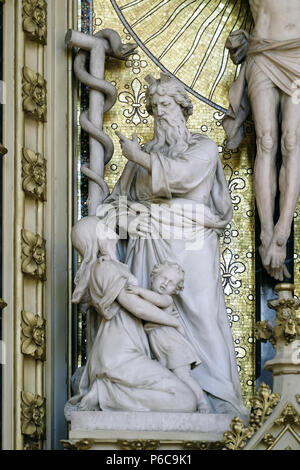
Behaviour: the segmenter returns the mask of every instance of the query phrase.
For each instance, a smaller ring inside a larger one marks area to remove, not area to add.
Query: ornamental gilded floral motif
[[[127,124],[131,123],[136,126],[143,122],[145,124],[148,122],[147,119],[149,115],[145,107],[146,99],[145,88],[143,89],[142,85],[138,78],[134,78],[131,84],[131,91],[129,90],[129,86],[125,84],[126,91],[121,92],[119,95],[119,101],[130,106],[124,110],[123,114],[126,119]]]
[[[47,93],[46,89],[47,83],[42,76],[38,73],[33,72],[32,70],[25,66],[23,69],[23,108],[24,112],[30,115],[34,118],[42,122],[46,122],[47,108]]]
[[[23,173],[23,189],[27,195],[42,201],[46,201],[46,160],[39,153],[35,153],[29,149],[23,149],[22,167]]]
[[[24,229],[22,232],[22,272],[36,278],[44,281],[46,278],[46,264],[45,241],[41,236]]]
[[[45,45],[47,41],[47,4],[45,0],[23,0],[23,9],[22,13],[23,19],[23,29],[25,33],[29,39],[33,40]]]
[[[21,422],[21,426],[22,434],[34,440],[43,440],[45,433],[45,399],[38,395],[23,391],[21,394],[21,405],[22,409]]]
[[[22,314],[22,344],[21,349],[23,354],[30,356],[38,360],[45,360],[45,320],[41,317],[33,314],[29,312],[23,311]]]

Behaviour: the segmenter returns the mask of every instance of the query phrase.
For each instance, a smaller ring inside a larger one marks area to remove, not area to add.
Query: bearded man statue
[[[200,363],[192,370],[192,374],[207,394],[213,413],[233,413],[242,417],[248,417],[248,411],[243,403],[234,347],[225,305],[220,272],[219,247],[219,236],[232,218],[232,205],[216,144],[206,136],[189,133],[186,123],[193,110],[192,103],[184,89],[176,79],[163,74],[158,81],[149,75],[146,79],[149,85],[146,97],[148,111],[154,118],[154,138],[141,147],[135,134],[130,140],[118,132],[123,154],[128,161],[124,170],[112,193],[98,211],[101,230],[107,226],[118,234],[118,259],[128,265],[131,272],[138,279],[139,285],[147,288],[151,285],[150,274],[154,266],[165,261],[175,262],[185,270],[185,288],[175,297],[175,303],[191,343],[198,354]],[[75,288],[74,297],[78,294]]]

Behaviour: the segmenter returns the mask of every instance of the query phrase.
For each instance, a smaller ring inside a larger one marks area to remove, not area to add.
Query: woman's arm
[[[122,290],[117,298],[118,303],[127,310],[135,316],[143,320],[152,322],[167,326],[177,327],[180,326],[180,322],[174,317],[166,313],[148,301],[142,298],[135,294],[128,293],[126,289],[122,289]]]

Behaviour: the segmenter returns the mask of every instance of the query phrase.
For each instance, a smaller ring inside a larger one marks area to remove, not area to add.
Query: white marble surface
[[[212,414],[190,413],[170,413],[148,412],[113,412],[101,411],[97,412],[83,411],[80,411],[71,413],[71,432],[80,431],[109,430],[112,431],[116,430],[125,431],[135,430],[142,431],[164,431],[212,433],[222,433],[228,430],[231,422],[233,418],[233,414]]]

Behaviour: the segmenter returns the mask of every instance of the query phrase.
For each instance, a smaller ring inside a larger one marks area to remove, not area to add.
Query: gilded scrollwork
[[[296,397],[297,402],[300,404],[300,394],[297,394]]]
[[[23,149],[22,167],[23,175],[23,189],[26,194],[34,198],[44,201],[46,200],[46,161],[40,153],[36,153],[29,149]]]
[[[240,450],[244,448],[248,441],[254,434],[254,428],[251,426],[245,427],[241,419],[237,417],[232,420],[230,427],[230,431],[226,431],[223,436],[223,443],[224,445],[223,450]]]
[[[160,441],[156,440],[118,440],[117,442],[117,446],[122,450],[156,450],[158,449],[160,445]]]
[[[28,114],[32,117],[42,122],[46,122],[47,108],[47,83],[42,76],[38,73],[33,72],[31,69],[25,66],[23,69],[23,108],[24,112]]]
[[[21,394],[21,431],[25,438],[25,449],[36,449],[40,448],[41,443],[44,438],[45,434],[45,398],[38,395],[23,391]]]
[[[22,11],[23,23],[23,29],[25,33],[29,39],[33,40],[45,45],[47,42],[47,2],[44,0],[23,0],[23,7]]]
[[[272,412],[275,406],[279,403],[280,399],[280,395],[276,393],[273,393],[268,385],[263,382],[258,389],[256,394],[251,401],[252,401],[252,408],[250,418],[250,424],[252,428],[257,429],[264,423],[267,418]]]
[[[39,234],[35,234],[27,230],[23,229],[22,232],[22,272],[43,281],[46,279],[46,250],[45,246],[46,242]]]
[[[22,321],[21,325],[22,331],[22,341],[21,350],[24,355],[27,355],[41,361],[45,360],[45,320],[41,317],[33,314],[29,312],[23,311],[22,314]]]

